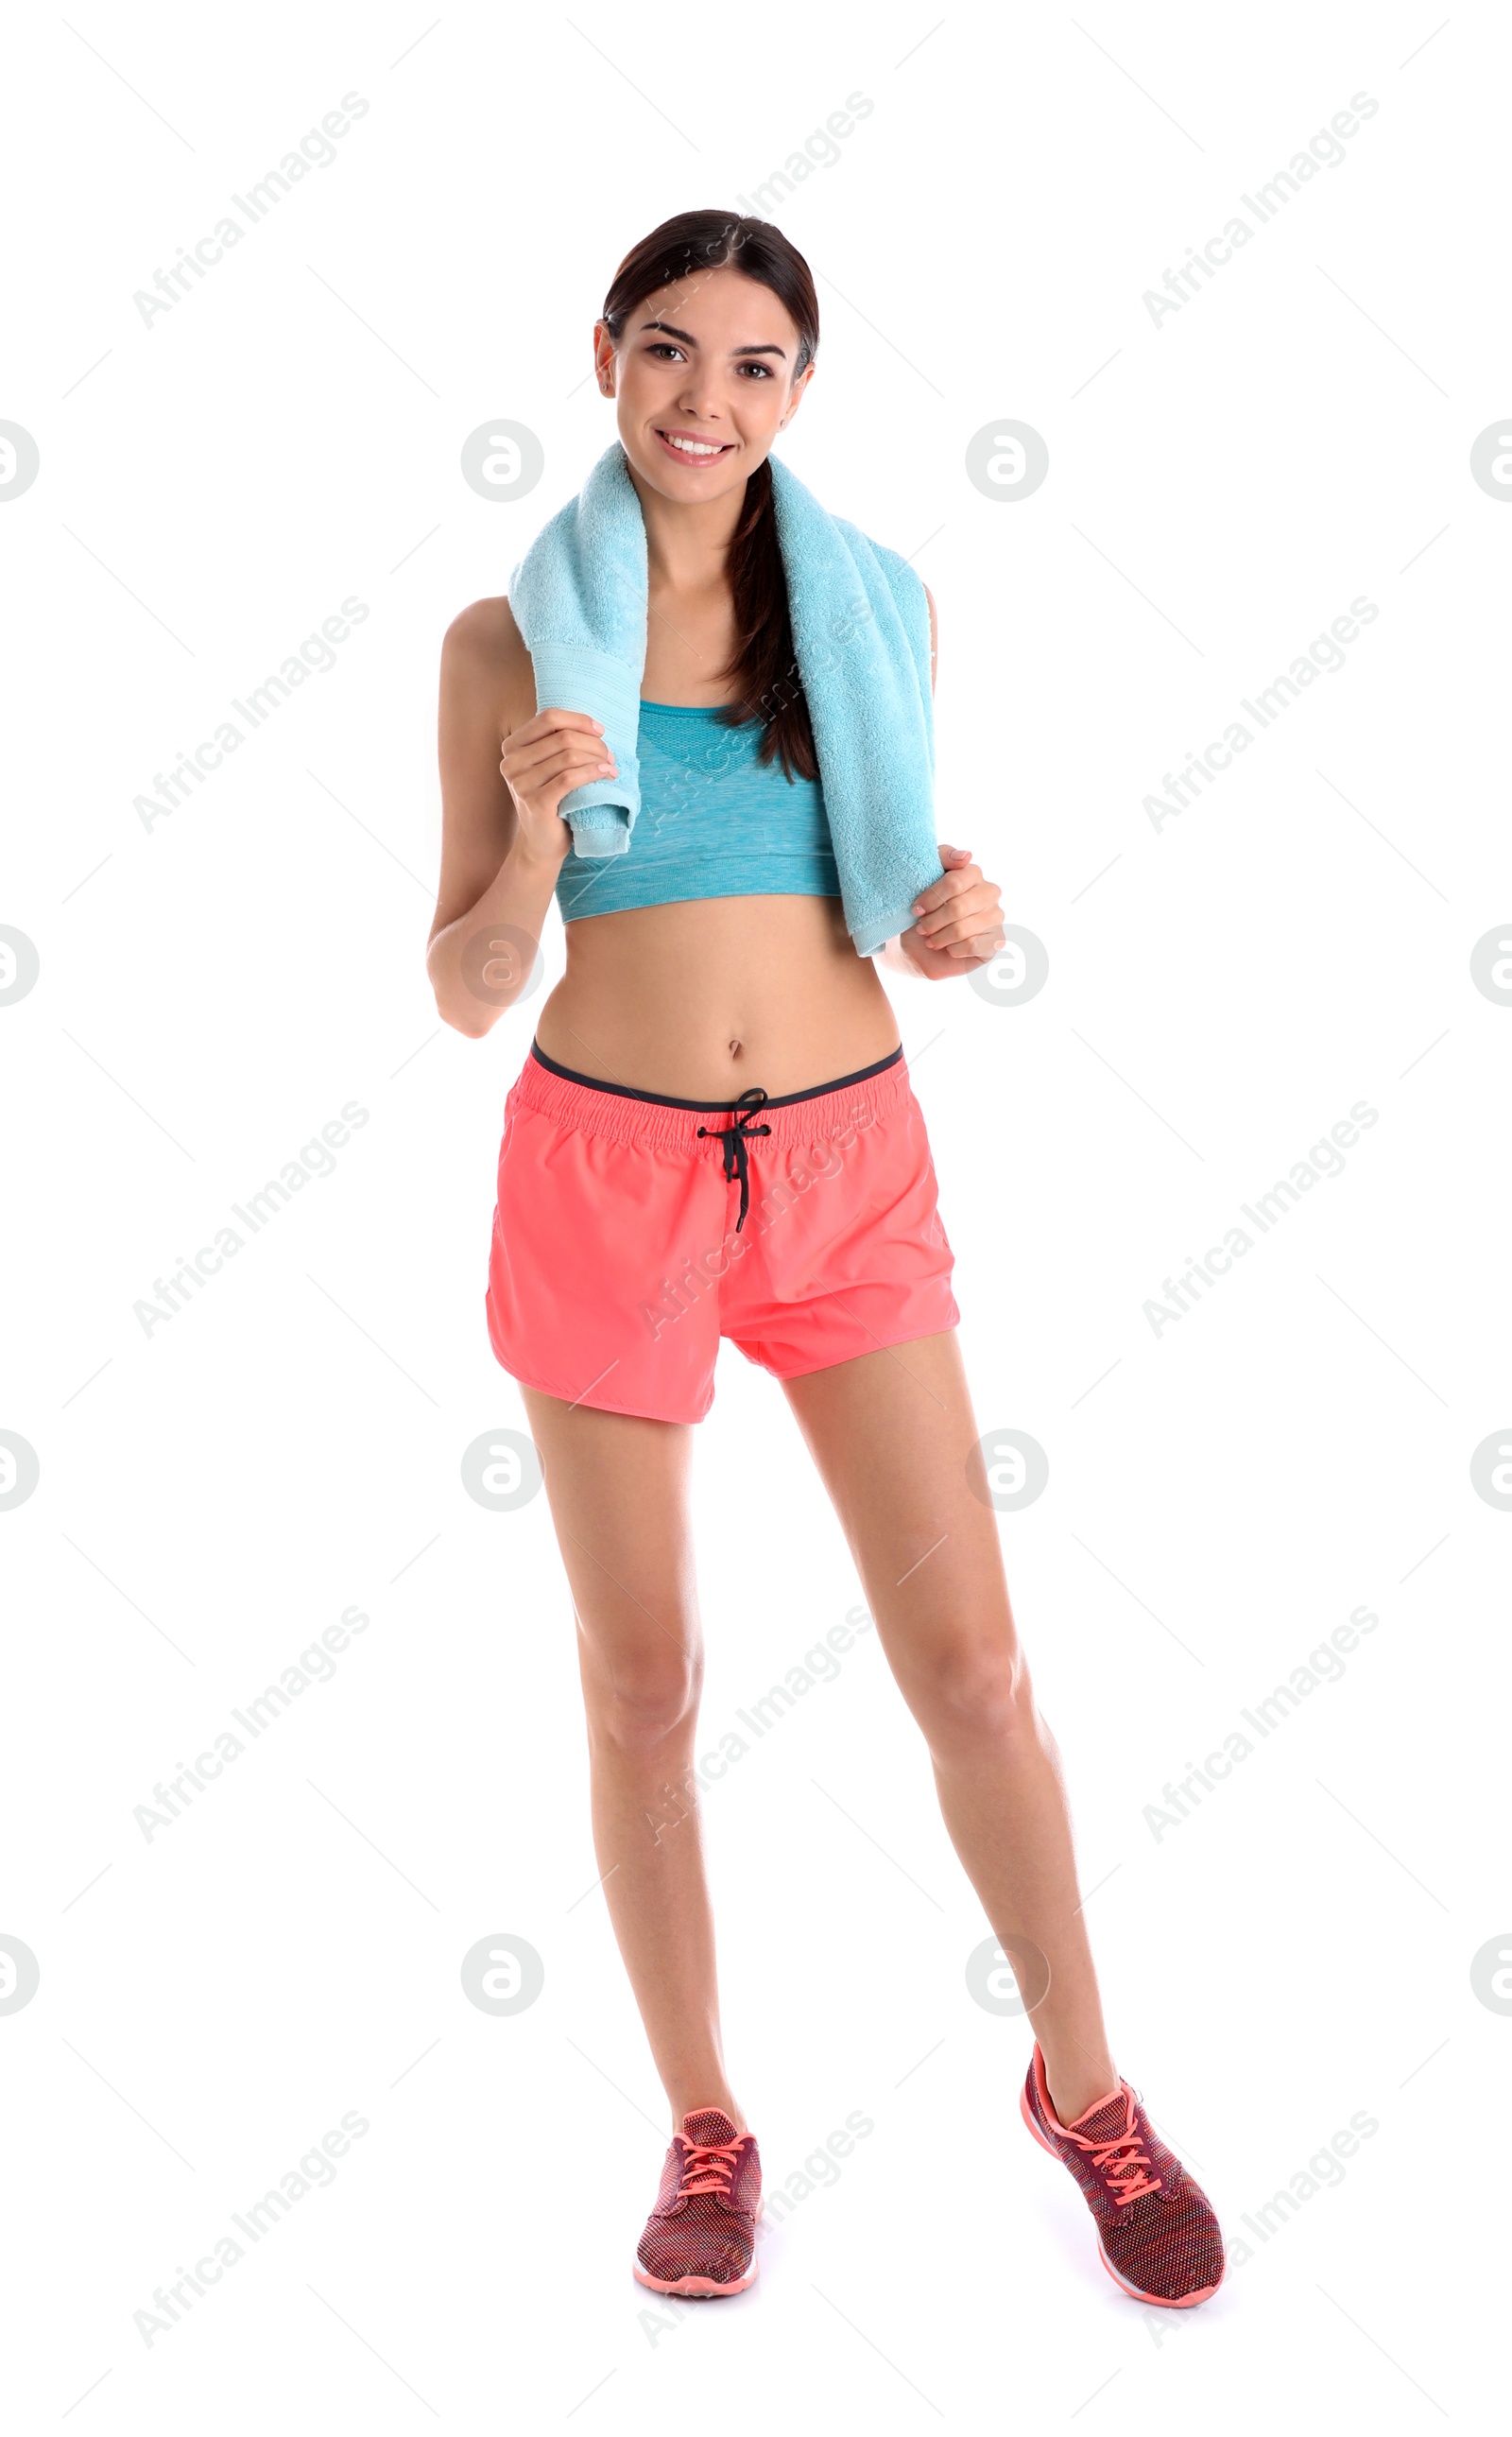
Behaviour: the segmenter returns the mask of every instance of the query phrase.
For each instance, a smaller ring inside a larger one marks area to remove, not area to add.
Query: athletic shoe
[[[1060,2124],[1050,2097],[1041,2051],[1036,2042],[1020,2105],[1026,2126],[1042,2148],[1064,2164],[1077,2182],[1097,2223],[1101,2257],[1115,2282],[1130,2296],[1160,2306],[1188,2307],[1210,2298],[1222,2281],[1225,2264],[1222,2232],[1208,2198],[1171,2149],[1156,2135],[1137,2095],[1126,2081],[1087,2109],[1069,2128]]]
[[[758,2273],[755,2254],[756,2220],[760,2209],[761,2181],[758,2147],[753,2134],[739,2135],[725,2113],[710,2107],[686,2113],[667,2154],[657,2201],[638,2245],[634,2275],[643,2285],[660,2292],[704,2298],[740,2292]]]

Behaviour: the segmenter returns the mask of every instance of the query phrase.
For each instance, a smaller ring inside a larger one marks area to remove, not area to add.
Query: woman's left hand
[[[898,949],[912,968],[929,979],[954,977],[990,960],[1005,944],[999,887],[986,880],[967,850],[942,844],[938,850],[945,876],[920,893],[914,903],[915,924],[899,938]]]

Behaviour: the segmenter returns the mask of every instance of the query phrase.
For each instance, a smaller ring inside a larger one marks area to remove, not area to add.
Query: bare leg
[[[1049,1983],[1021,1948],[1015,1967],[1045,2060],[1051,2099],[1064,2125],[1117,2086],[1080,1902],[1069,1815],[1055,1744],[1038,1713],[1013,1620],[994,1514],[968,1485],[967,1458],[979,1436],[954,1332],[866,1355],[787,1383],[787,1394],[851,1546],[889,1663],[929,1744],[946,1828],[1000,1942],[1030,1941],[1049,1963]]]
[[[704,1658],[687,1511],[691,1430],[683,1427],[586,1409],[524,1388],[523,1393],[575,1605],[591,1765],[593,1832],[611,1919],[676,2128],[688,2110],[720,2106],[742,2132],[746,2123],[726,2081],[720,2031],[714,1935],[692,1765]]]

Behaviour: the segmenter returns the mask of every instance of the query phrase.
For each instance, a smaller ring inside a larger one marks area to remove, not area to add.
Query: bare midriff
[[[773,1097],[816,1087],[877,1063],[900,1045],[894,1010],[872,960],[857,954],[843,926],[840,900],[808,895],[773,895],[675,903],[579,919],[565,925],[566,971],[540,1011],[535,1037],[547,1057],[583,1076],[663,1096],[727,1104],[756,1084]]]

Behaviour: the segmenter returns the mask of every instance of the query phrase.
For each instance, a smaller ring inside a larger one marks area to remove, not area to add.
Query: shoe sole
[[[744,2290],[756,2280],[758,2264],[754,2260],[751,2268],[743,2277],[724,2283],[698,2275],[689,2275],[674,2280],[664,2280],[652,2276],[637,2261],[634,2268],[634,2275],[643,2286],[664,2294],[692,2298],[716,2298]]]
[[[1179,2297],[1167,2297],[1149,2292],[1133,2285],[1113,2265],[1104,2251],[1099,2232],[1098,2250],[1100,2258],[1111,2279],[1125,2295],[1154,2306],[1182,2308],[1195,2306],[1214,2295],[1219,2288],[1217,2283]],[[1066,2162],[1046,2138],[1035,2121],[1028,2102],[1027,2090],[1019,2090],[1019,2108],[1025,2125],[1037,2145],[1063,2167]]]

